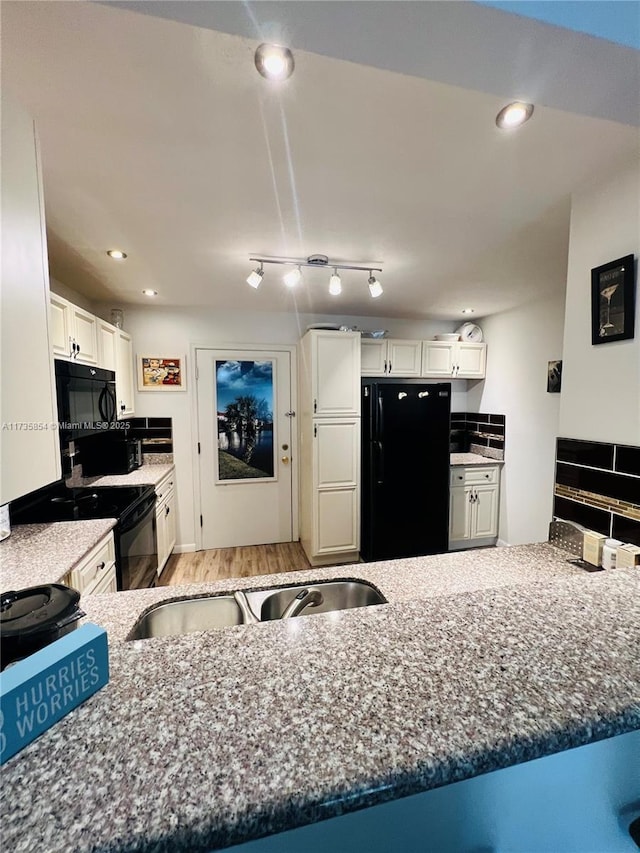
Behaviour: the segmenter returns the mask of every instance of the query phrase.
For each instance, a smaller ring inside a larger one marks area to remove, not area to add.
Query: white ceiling
[[[557,84],[558,67],[542,66],[528,91],[504,79],[499,87],[486,71],[502,64],[493,53],[480,64],[477,54],[483,36],[477,21],[500,21],[520,18],[465,3],[266,3],[255,6],[262,14],[282,12],[282,20],[267,29],[291,32],[297,71],[285,84],[271,85],[256,73],[252,56],[266,29],[255,21],[239,35],[238,14],[247,3],[179,3],[177,8],[200,17],[196,26],[110,6],[81,2],[2,2],[2,83],[26,105],[37,120],[41,141],[52,275],[96,301],[143,302],[142,288],[156,288],[160,304],[395,317],[456,319],[467,304],[481,317],[534,299],[538,293],[564,286],[571,191],[638,153],[637,114],[631,109],[627,124],[612,120],[612,103],[634,102],[639,93],[636,52],[571,32],[567,37],[578,50],[582,80],[598,79],[590,109],[580,103],[581,114],[564,110],[571,86]],[[282,267],[268,267],[259,291],[246,286],[250,254],[304,256],[320,252],[340,262],[381,262],[384,296],[371,301],[363,273],[343,273],[343,296],[329,297],[326,271],[308,270],[305,283],[291,293],[281,284]],[[436,81],[437,72],[415,66],[417,41],[392,39],[426,24],[414,16],[454,8],[457,25],[449,30],[448,64],[457,68],[456,85]],[[501,133],[493,122],[498,109],[514,97],[532,97],[537,105],[532,120],[517,132]],[[402,7],[412,12],[382,51],[377,28],[358,17],[377,11],[379,19]],[[521,44],[521,67],[531,64],[534,42],[540,33],[563,31],[526,21],[527,49]],[[471,15],[464,38],[475,45],[476,86],[460,44],[463,8]],[[363,40],[346,34],[366,31],[372,35],[372,63],[349,61],[349,46],[362,55]],[[129,259],[118,264],[104,254],[110,246],[125,249]],[[316,42],[319,27],[333,56],[320,55]],[[401,73],[402,62],[390,63],[393,56],[408,59],[411,74]],[[327,10],[340,37],[329,39]],[[177,4],[164,3],[160,8],[167,17]]]

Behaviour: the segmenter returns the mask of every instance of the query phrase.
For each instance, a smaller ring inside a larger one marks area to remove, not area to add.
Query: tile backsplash
[[[506,422],[505,415],[499,414],[487,413],[451,412],[451,423],[450,446],[452,452],[473,452],[500,461],[504,461]]]
[[[558,438],[556,449],[556,456],[554,498],[554,517],[575,522],[598,532],[622,541],[640,545],[640,447],[562,438]]]

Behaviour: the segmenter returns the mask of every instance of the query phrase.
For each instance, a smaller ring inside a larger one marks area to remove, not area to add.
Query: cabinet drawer
[[[498,466],[488,466],[478,465],[466,467],[458,466],[450,468],[450,484],[452,487],[457,486],[487,484],[494,484],[498,483],[499,475],[499,470]]]
[[[94,584],[100,575],[110,569],[115,561],[115,553],[113,535],[109,534],[108,538],[103,539],[89,554],[83,561],[70,572],[71,585],[81,593],[89,586]]]
[[[174,488],[175,482],[175,473],[172,469],[162,480],[159,484],[155,486],[155,490],[158,502],[158,503],[166,497],[170,489]]]
[[[115,565],[111,565],[99,574],[91,586],[83,590],[83,595],[112,593],[117,591],[117,582]]]

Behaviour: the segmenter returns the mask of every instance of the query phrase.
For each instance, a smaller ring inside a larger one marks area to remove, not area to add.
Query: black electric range
[[[118,521],[114,530],[117,581],[119,590],[145,588],[155,585],[157,574],[157,544],[155,514],[156,495],[153,486],[105,486],[67,487],[63,481],[59,481],[11,503],[10,512],[12,525],[107,518],[114,518]]]

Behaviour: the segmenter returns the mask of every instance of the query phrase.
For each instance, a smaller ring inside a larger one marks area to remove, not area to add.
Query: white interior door
[[[293,485],[297,459],[291,454],[295,425],[291,412],[292,402],[291,351],[200,349],[196,349],[200,486],[200,498],[202,521],[202,548],[207,549],[293,541]]]

